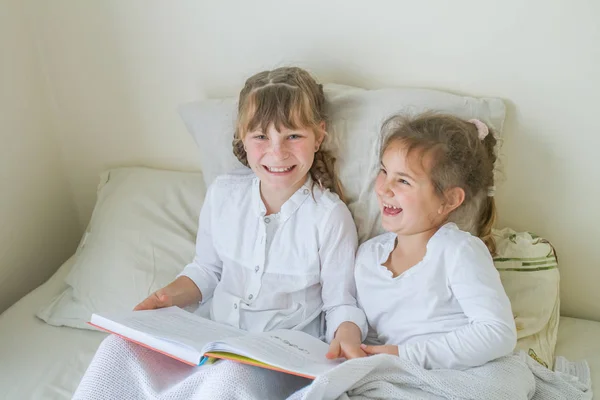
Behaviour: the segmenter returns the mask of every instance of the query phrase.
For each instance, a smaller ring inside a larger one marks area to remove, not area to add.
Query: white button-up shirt
[[[195,258],[181,273],[193,280],[202,293],[202,304],[212,298],[210,309],[211,319],[250,331],[266,331],[276,329],[297,329],[321,338],[324,332],[327,341],[331,341],[339,325],[346,321],[356,323],[365,338],[367,329],[366,318],[356,304],[354,277],[354,265],[357,242],[356,228],[348,208],[336,195],[327,190],[322,190],[309,179],[282,207],[278,215],[268,215],[260,194],[260,181],[250,170],[244,169],[217,178],[209,188],[201,211]],[[323,327],[322,311],[325,316],[326,331]]]
[[[443,368],[462,369],[483,364],[493,359],[509,354],[514,348],[517,336],[510,303],[487,247],[480,239],[460,230],[454,223],[448,223],[439,229],[429,241],[424,259],[400,275],[396,277],[383,265],[394,248],[397,237],[395,233],[385,233],[362,244],[358,252],[355,272],[359,304],[365,311],[369,324],[376,333],[379,344],[398,345],[400,357],[406,358],[428,369]]]

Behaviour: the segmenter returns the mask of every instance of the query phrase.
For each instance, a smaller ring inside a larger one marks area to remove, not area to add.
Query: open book
[[[176,307],[170,307],[154,310],[134,311],[105,315],[93,314],[89,324],[104,331],[116,334],[126,339],[191,365],[202,365],[217,358],[226,359],[313,379],[340,364],[342,360],[328,360],[325,356],[330,346],[305,332],[290,330],[279,330],[257,333],[251,333],[206,319]]]

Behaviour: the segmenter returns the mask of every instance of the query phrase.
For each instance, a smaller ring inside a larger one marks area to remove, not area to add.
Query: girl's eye
[[[258,135],[254,136],[254,138],[259,140],[263,140],[267,139],[267,136],[263,134],[264,135]]]
[[[292,140],[301,138],[301,136],[297,134],[292,134],[288,136],[288,139],[292,139]]]
[[[385,169],[381,168],[380,170],[380,174],[381,173],[385,175],[387,175],[387,173]]]
[[[399,179],[398,182],[402,184],[410,186],[410,183],[407,181],[403,179]]]

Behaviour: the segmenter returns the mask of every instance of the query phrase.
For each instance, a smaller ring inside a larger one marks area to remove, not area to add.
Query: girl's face
[[[280,131],[276,130],[272,123],[265,132],[259,130],[246,133],[243,142],[247,155],[247,159],[250,167],[259,178],[263,189],[272,190],[297,190],[304,184],[314,160],[314,154],[318,150],[323,138],[321,134],[319,138],[311,129],[297,129],[291,130],[284,128]]]
[[[432,159],[426,155],[422,157],[422,152],[414,151],[407,156],[405,145],[400,142],[395,142],[390,144],[384,153],[381,162],[381,169],[376,180],[375,188],[382,216],[382,224],[384,229],[404,236],[422,233],[438,227],[442,225],[448,214],[445,210],[442,198],[437,193],[429,175]]]

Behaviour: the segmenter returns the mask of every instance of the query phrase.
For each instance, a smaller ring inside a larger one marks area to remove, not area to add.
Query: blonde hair
[[[247,80],[239,95],[238,114],[233,142],[233,152],[240,162],[248,167],[247,155],[242,141],[247,133],[259,129],[265,132],[272,123],[277,131],[284,127],[288,129],[310,129],[317,135],[327,135],[321,127],[321,122],[326,122],[325,99],[322,85],[318,84],[305,69],[294,67],[284,67],[269,71],[265,71],[255,74]],[[344,200],[342,187],[335,173],[335,157],[328,151],[320,148],[315,152],[313,164],[310,169],[311,178],[322,187],[329,189]]]
[[[430,172],[430,177],[438,195],[443,197],[448,188],[461,187],[465,193],[464,202],[450,214],[450,220],[458,223],[462,228],[471,232],[483,240],[492,255],[496,254],[496,245],[492,235],[492,229],[498,216],[494,198],[488,191],[494,186],[494,166],[496,159],[495,148],[497,139],[491,131],[482,141],[479,137],[478,130],[474,124],[451,115],[426,113],[413,117],[393,116],[384,123],[382,130],[387,135],[381,150],[381,156],[392,143],[400,142],[406,146],[407,154],[416,150],[422,155],[431,152],[433,163]]]

